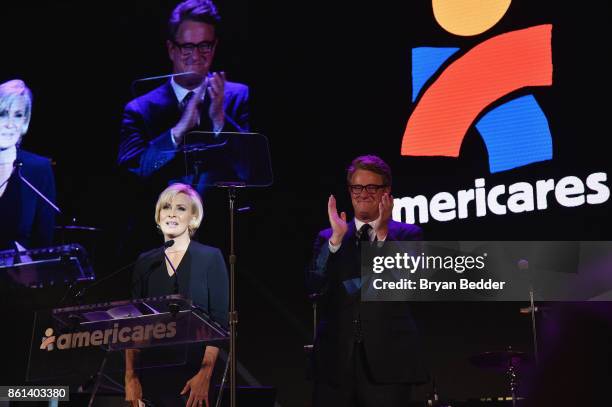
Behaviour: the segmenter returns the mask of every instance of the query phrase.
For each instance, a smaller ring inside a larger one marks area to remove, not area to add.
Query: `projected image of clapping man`
[[[126,211],[129,218],[122,222],[126,227],[125,240],[117,243],[130,253],[140,252],[156,241],[155,233],[150,227],[150,220],[142,209],[154,203],[158,193],[172,183],[179,182],[191,185],[203,196],[206,188],[212,183],[210,178],[224,173],[217,167],[226,165],[229,160],[213,159],[209,156],[202,160],[204,168],[193,169],[191,165],[186,174],[185,156],[181,150],[188,142],[188,134],[193,131],[210,132],[217,135],[221,132],[249,132],[248,86],[228,81],[224,72],[213,72],[213,64],[220,41],[219,34],[221,18],[215,4],[209,0],[186,0],[176,6],[169,16],[166,46],[172,73],[161,85],[151,91],[132,100],[125,106],[120,131],[118,158],[119,167],[127,174],[124,180],[131,207]],[[128,236],[140,236],[134,240]]]
[[[172,65],[172,74],[178,74],[152,91],[129,102],[125,107],[121,129],[118,161],[119,165],[142,178],[158,177],[167,180],[177,175],[171,166],[177,156],[167,153],[183,143],[186,135],[190,130],[240,132],[249,130],[248,89],[246,85],[227,81],[223,72],[212,72],[211,68],[218,44],[217,29],[220,19],[216,6],[209,0],[187,0],[176,6],[169,19],[168,27],[167,52]]]

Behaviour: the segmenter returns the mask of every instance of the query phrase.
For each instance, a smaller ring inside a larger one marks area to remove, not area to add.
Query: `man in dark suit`
[[[185,136],[190,130],[238,132],[248,131],[248,89],[246,85],[225,81],[225,73],[211,73],[210,68],[213,62],[218,42],[216,28],[220,19],[215,6],[210,0],[187,0],[177,6],[172,13],[169,22],[169,38],[166,43],[169,57],[173,66],[173,74],[186,74],[177,76],[154,90],[129,102],[125,108],[122,123],[118,159],[119,165],[142,178],[156,178],[148,181],[156,192],[167,185],[168,181],[185,172],[181,157],[174,152],[185,140]]]
[[[411,384],[427,382],[427,374],[420,359],[419,345],[415,326],[406,303],[396,302],[361,302],[360,245],[366,242],[405,241],[422,240],[422,231],[418,226],[392,221],[391,169],[380,157],[369,155],[355,158],[348,169],[347,180],[356,219],[347,223],[346,212],[338,214],[335,197],[331,196],[328,201],[328,214],[331,227],[320,232],[315,242],[313,262],[307,276],[310,290],[320,293],[319,306],[321,311],[315,344],[315,379],[314,402],[315,407],[328,406],[401,406],[410,401]]]
[[[211,70],[218,42],[217,29],[220,18],[215,5],[209,0],[187,0],[176,6],[169,19],[169,36],[166,44],[173,74],[189,74],[176,76],[156,89],[129,102],[125,108],[120,133],[118,160],[119,166],[133,176],[124,178],[123,184],[131,206],[126,212],[127,219],[118,219],[117,222],[126,228],[125,240],[117,241],[121,251],[128,253],[140,252],[153,244],[156,237],[150,226],[150,220],[141,209],[155,201],[157,194],[171,183],[178,182],[194,185],[197,191],[203,196],[205,186],[216,180],[225,180],[226,173],[220,171],[219,167],[225,166],[224,152],[216,152],[217,156],[209,156],[198,169],[187,168],[191,175],[187,177],[184,154],[178,152],[184,143],[186,134],[193,130],[216,132],[245,132],[249,130],[248,89],[246,85],[226,81],[224,72],[212,74]],[[232,153],[244,153],[239,146],[229,143]],[[237,167],[232,170],[241,177],[243,169]]]

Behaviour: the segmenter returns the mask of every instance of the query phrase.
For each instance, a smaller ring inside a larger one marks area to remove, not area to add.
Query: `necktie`
[[[354,339],[355,343],[361,343],[363,340],[363,334],[359,308],[358,306],[354,310],[353,329]],[[358,239],[357,244],[359,246],[364,242],[369,242],[370,240],[369,232],[372,228],[372,226],[368,224],[363,224],[359,230],[357,234]],[[361,278],[356,278],[359,282],[359,287],[361,287]],[[357,291],[357,296],[359,293]]]
[[[180,106],[180,110],[183,111],[185,110],[191,98],[193,97],[194,93],[193,91],[189,91],[182,100],[179,105]]]
[[[358,235],[358,241],[361,242],[365,241],[368,242],[370,241],[369,231],[372,229],[372,226],[368,224],[363,224],[359,230]]]

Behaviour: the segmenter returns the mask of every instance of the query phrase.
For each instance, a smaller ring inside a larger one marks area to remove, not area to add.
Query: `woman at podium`
[[[16,243],[26,248],[49,246],[52,242],[55,219],[55,214],[51,206],[37,195],[32,188],[23,181],[24,178],[51,201],[55,202],[55,187],[54,178],[49,159],[20,149],[21,142],[29,127],[32,109],[32,93],[22,80],[11,80],[0,85],[0,249],[17,249]]]
[[[164,239],[163,247],[141,254],[135,265],[133,279],[133,298],[139,298],[163,296],[177,293],[191,300],[225,328],[228,324],[228,282],[227,271],[223,257],[219,249],[201,244],[191,239],[203,220],[203,206],[199,194],[189,185],[178,183],[168,187],[160,194],[155,209],[155,222]],[[200,352],[189,351],[187,363],[176,373],[176,369],[164,369],[163,381],[148,389],[143,380],[143,387],[135,368],[136,351],[126,351],[126,371],[125,375],[126,399],[135,405],[145,395],[157,393],[156,404],[169,405],[208,405],[209,387],[219,349],[213,346],[206,346],[202,353],[202,344],[197,344]],[[185,377],[180,380],[175,380],[181,376]],[[168,259],[163,254],[164,249]]]

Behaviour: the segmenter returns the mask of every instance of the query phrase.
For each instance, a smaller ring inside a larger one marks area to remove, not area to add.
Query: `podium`
[[[80,281],[95,280],[95,275],[89,257],[85,249],[80,244],[66,244],[66,245],[47,247],[20,251],[14,250],[0,251],[0,283],[18,287],[45,287]]]
[[[119,375],[124,369],[124,349],[166,348],[174,347],[179,350],[171,352],[172,357],[156,358],[154,353],[138,369],[186,364],[186,352],[181,352],[181,346],[198,342],[218,345],[228,341],[229,335],[225,329],[189,300],[183,298],[179,295],[94,304],[40,311],[35,314],[26,380],[31,383],[42,383],[46,384],[61,383],[81,392],[91,388],[90,406],[99,388],[106,388],[113,391],[123,391]],[[114,372],[119,379],[111,377]]]

